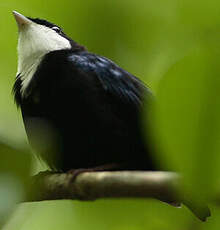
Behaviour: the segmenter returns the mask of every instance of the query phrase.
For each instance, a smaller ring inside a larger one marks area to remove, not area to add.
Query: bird
[[[142,81],[107,58],[90,52],[83,46],[73,40],[63,32],[62,28],[55,24],[43,19],[27,17],[13,10],[18,27],[18,68],[13,88],[14,98],[17,105],[21,110],[25,128],[29,142],[33,150],[40,158],[46,162],[51,170],[71,173],[74,180],[81,172],[127,170],[162,170],[154,158],[155,146],[151,143],[150,130],[144,130],[142,120],[144,108],[146,115],[150,114],[151,109],[155,102],[155,98],[151,90]],[[205,204],[195,203],[190,199],[186,204],[198,218],[204,221],[210,214],[210,210]],[[179,202],[170,204],[179,207]]]
[[[153,157],[150,142],[144,134],[142,115],[143,108],[150,111],[150,106],[154,101],[153,93],[142,81],[106,57],[89,52],[86,48],[66,35],[61,27],[44,19],[27,17],[13,10],[18,27],[18,67],[13,90],[15,101],[18,107],[20,107],[28,140],[34,152],[47,163],[50,169],[65,172],[73,170],[132,170],[155,170],[157,166]]]

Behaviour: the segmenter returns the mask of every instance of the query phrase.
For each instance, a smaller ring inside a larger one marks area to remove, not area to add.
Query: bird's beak
[[[32,23],[33,22],[26,17],[19,13],[15,11],[13,11],[13,14],[17,23],[19,30],[23,29],[26,25],[28,25]]]

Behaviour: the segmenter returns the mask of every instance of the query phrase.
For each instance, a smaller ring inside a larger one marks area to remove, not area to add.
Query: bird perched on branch
[[[19,28],[18,51],[18,70],[13,89],[16,103],[21,109],[25,127],[30,144],[37,154],[47,162],[51,169],[73,173],[73,178],[81,172],[86,171],[109,170],[152,170],[157,168],[152,157],[148,139],[146,143],[142,130],[141,113],[144,102],[145,108],[149,109],[153,98],[149,89],[138,79],[107,58],[88,52],[85,48],[74,41],[65,34],[60,27],[45,20],[25,17],[17,12],[13,12]],[[205,220],[210,214],[209,209],[205,206],[187,200],[187,205],[201,220]]]
[[[142,130],[141,115],[143,101],[148,102],[152,101],[152,95],[149,89],[138,79],[117,65],[112,61],[104,57],[88,52],[85,47],[81,46],[66,35],[59,26],[42,19],[26,17],[14,11],[13,13],[19,27],[18,50],[18,69],[15,83],[13,89],[16,103],[21,109],[27,135],[32,148],[45,160],[52,169],[67,171],[74,169],[108,170],[121,169],[148,169],[153,170],[155,166],[150,154],[150,149],[144,138]]]

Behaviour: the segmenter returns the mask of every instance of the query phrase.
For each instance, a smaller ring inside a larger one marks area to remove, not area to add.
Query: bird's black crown
[[[42,25],[52,29],[56,32],[61,36],[65,38],[70,41],[71,46],[74,51],[83,51],[87,49],[84,46],[80,45],[76,42],[73,40],[63,32],[62,28],[55,24],[43,19],[38,18],[34,18],[28,17],[28,19],[40,25]]]
[[[50,28],[55,27],[55,26],[60,28],[60,27],[53,23],[49,22],[48,21],[43,19],[35,18],[28,17],[28,19],[38,24],[43,25]]]

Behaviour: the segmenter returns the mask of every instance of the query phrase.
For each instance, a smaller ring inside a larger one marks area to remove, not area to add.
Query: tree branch
[[[203,204],[198,207],[198,203],[195,203],[188,199],[186,200],[181,197],[179,192],[180,184],[180,176],[176,173],[171,172],[129,171],[122,171],[110,172],[107,171],[103,172],[86,172],[82,173],[75,178],[69,173],[41,173],[34,177],[34,191],[38,191],[31,200],[37,201],[46,200],[68,199],[77,200],[94,200],[102,198],[154,198],[168,203],[177,206],[182,203],[186,204],[197,217],[202,220],[205,221],[208,216],[210,216],[210,210]]]

